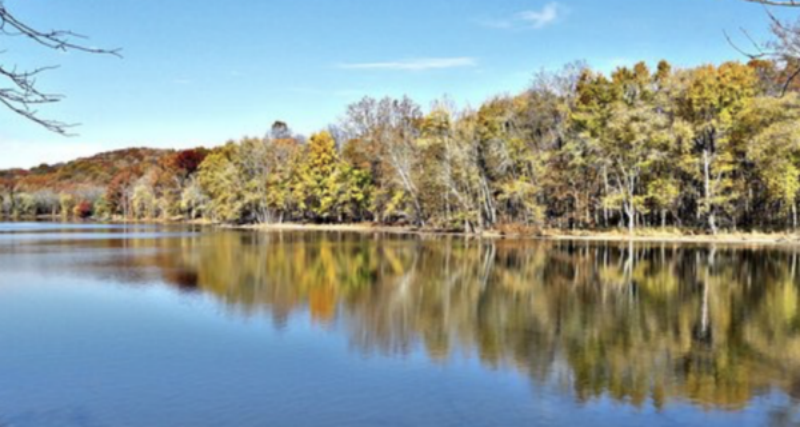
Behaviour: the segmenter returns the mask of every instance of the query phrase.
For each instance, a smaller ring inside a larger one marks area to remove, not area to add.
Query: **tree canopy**
[[[364,99],[349,106],[339,123],[306,139],[283,122],[275,122],[262,137],[248,137],[211,149],[158,152],[135,150],[58,165],[3,172],[2,210],[8,215],[53,214],[74,215],[73,205],[61,209],[58,195],[68,195],[73,204],[90,201],[97,216],[145,219],[206,219],[227,223],[311,222],[316,223],[371,222],[467,232],[513,228],[610,229],[619,227],[631,232],[644,227],[680,227],[715,232],[720,229],[780,230],[798,226],[797,202],[800,189],[800,102],[795,87],[782,97],[775,90],[792,63],[760,59],[745,64],[734,62],[679,70],[664,60],[652,67],[642,62],[604,75],[576,63],[559,72],[539,74],[523,93],[494,97],[476,109],[460,108],[445,98],[426,110],[408,98]]]

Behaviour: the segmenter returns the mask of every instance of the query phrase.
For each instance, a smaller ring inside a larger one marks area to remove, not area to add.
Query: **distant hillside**
[[[128,149],[106,152],[89,157],[52,165],[43,164],[28,170],[17,169],[9,170],[0,170],[0,178],[16,177],[20,179],[20,187],[25,190],[32,191],[45,188],[59,190],[80,187],[105,187],[119,171],[136,165],[144,170],[157,164],[163,157],[173,154],[176,150],[171,150],[144,148],[130,148]]]

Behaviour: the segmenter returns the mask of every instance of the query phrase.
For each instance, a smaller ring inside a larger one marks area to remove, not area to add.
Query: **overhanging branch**
[[[0,103],[13,112],[53,132],[65,135],[70,135],[68,129],[77,125],[41,118],[34,106],[58,102],[63,99],[63,95],[40,92],[36,87],[36,78],[43,72],[58,67],[51,66],[21,71],[15,67],[0,66],[0,80],[6,81],[7,87],[0,86]],[[0,36],[21,37],[31,40],[40,45],[50,49],[61,51],[77,51],[121,57],[121,49],[105,49],[92,47],[76,42],[75,39],[85,39],[85,37],[70,31],[55,30],[47,31],[38,30],[24,23],[10,13],[1,0],[0,1]]]

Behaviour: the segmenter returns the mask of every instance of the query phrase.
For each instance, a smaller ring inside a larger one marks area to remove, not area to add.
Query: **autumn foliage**
[[[83,200],[75,206],[74,211],[74,217],[82,219],[86,219],[92,216],[93,212],[93,207],[92,203],[86,200]]]
[[[754,59],[748,65],[735,62],[679,70],[664,61],[652,68],[643,62],[605,74],[574,63],[560,72],[539,74],[530,88],[519,94],[493,98],[476,109],[459,109],[451,100],[439,100],[427,111],[408,98],[364,99],[349,106],[340,122],[305,139],[282,122],[275,122],[264,137],[247,137],[209,150],[201,148],[180,151],[135,149],[106,153],[60,165],[42,165],[27,171],[0,172],[3,212],[8,215],[61,213],[102,218],[189,220],[202,218],[221,223],[311,222],[316,223],[373,222],[468,232],[520,226],[583,229],[637,228],[673,226],[715,232],[719,229],[780,229],[798,226],[798,197],[800,190],[800,101],[797,83],[785,84],[795,64]]]

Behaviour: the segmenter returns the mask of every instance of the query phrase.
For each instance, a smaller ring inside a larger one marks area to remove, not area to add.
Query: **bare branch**
[[[86,39],[86,37],[70,31],[54,30],[45,32],[37,30],[25,24],[12,15],[0,0],[0,33],[10,36],[24,36],[46,47],[57,50],[64,51],[72,50],[98,54],[109,54],[114,56],[121,57],[121,49],[104,49],[85,46],[72,41],[73,38],[77,38]]]
[[[20,71],[15,67],[8,68],[0,65],[0,79],[4,80],[9,86],[4,88],[0,86],[0,103],[15,113],[53,132],[63,135],[70,136],[68,129],[77,125],[41,118],[33,106],[37,105],[55,103],[61,101],[64,97],[58,94],[43,93],[36,88],[36,78],[43,72],[57,68],[53,66],[42,67],[27,71]],[[104,49],[87,46],[73,41],[77,39],[87,39],[83,36],[69,31],[54,30],[48,31],[40,31],[24,23],[11,14],[0,0],[0,36],[23,37],[47,48],[62,51],[78,51],[96,54],[112,55],[121,58],[120,49]]]
[[[749,52],[744,49],[739,47],[731,38],[727,31],[723,31],[724,34],[729,45],[733,48],[738,52],[744,56],[746,56],[751,59],[757,59],[765,57],[767,55],[760,47],[756,45],[757,52]]]
[[[756,3],[769,6],[790,7],[800,7],[800,1],[796,0],[782,0],[784,1],[776,0],[744,0],[748,2]]]
[[[0,103],[4,105],[12,111],[42,126],[48,130],[65,136],[74,136],[74,134],[68,132],[69,128],[77,126],[77,124],[69,124],[53,120],[39,118],[37,111],[31,109],[29,104],[17,104],[10,101],[0,93]]]
[[[788,91],[789,91],[791,85],[800,75],[800,67],[797,67],[789,76],[785,81],[785,82],[783,86],[781,96],[785,96]]]
[[[800,77],[800,66],[798,62],[800,58],[800,24],[789,24],[782,21],[774,14],[770,6],[785,7],[800,7],[800,0],[745,0],[745,1],[762,5],[770,21],[772,32],[777,40],[763,45],[759,44],[745,29],[739,29],[752,44],[753,52],[740,48],[725,31],[725,37],[730,45],[741,54],[751,59],[769,58],[776,62],[783,63],[788,74],[782,86],[781,96],[785,95],[791,87],[792,83]]]

